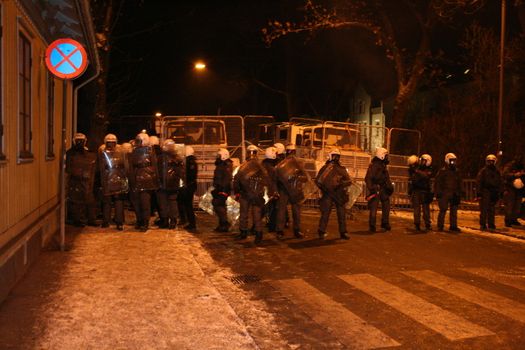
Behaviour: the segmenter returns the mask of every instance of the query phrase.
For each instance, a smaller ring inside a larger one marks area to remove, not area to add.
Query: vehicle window
[[[353,129],[337,128],[325,128],[325,146],[336,146],[345,149],[356,149],[357,135],[357,131]],[[323,128],[316,128],[314,131],[314,138],[313,145],[320,148],[323,134]]]
[[[279,134],[279,140],[288,140],[288,129],[280,129]]]
[[[193,144],[221,144],[225,142],[224,125],[219,122],[186,121],[188,122],[184,122],[172,123],[168,125],[168,135],[175,140],[176,143]]]

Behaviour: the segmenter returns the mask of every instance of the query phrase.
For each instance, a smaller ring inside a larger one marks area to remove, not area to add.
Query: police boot
[[[120,231],[124,230],[123,229],[123,224],[121,223],[117,223],[116,225],[116,229]]]
[[[325,239],[327,235],[326,232],[320,231],[318,231],[318,235],[320,239]]]
[[[390,231],[391,229],[391,228],[390,224],[382,224],[381,227],[382,228],[386,231]]]
[[[255,238],[254,243],[257,244],[261,243],[263,238],[263,233],[260,231],[256,231],[255,234]]]
[[[348,232],[341,232],[340,234],[340,238],[345,240],[349,240],[350,238],[347,233]]]
[[[415,231],[420,232],[421,232],[421,229],[419,224],[415,224]]]
[[[299,232],[301,231],[297,229],[295,230],[294,231],[294,236],[297,238],[304,238],[304,234],[301,232]]]
[[[243,240],[247,238],[248,236],[248,230],[241,230],[239,235],[235,236],[235,239],[239,240]]]
[[[164,229],[169,227],[169,225],[168,218],[160,218],[158,223],[158,227]]]
[[[280,239],[284,238],[284,232],[282,231],[278,231],[276,232],[276,236],[279,240]]]
[[[177,225],[177,220],[173,218],[171,219],[169,219],[169,223],[168,228],[171,229],[175,229]]]

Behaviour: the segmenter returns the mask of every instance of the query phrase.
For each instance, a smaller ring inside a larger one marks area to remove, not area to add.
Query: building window
[[[48,94],[47,103],[47,119],[46,158],[53,159],[55,155],[54,152],[54,135],[55,103],[55,84],[53,75],[50,73],[48,73],[47,78],[47,90]]]
[[[2,89],[3,83],[3,77],[2,73],[3,69],[3,17],[2,7],[0,3],[0,161],[5,160],[4,147],[4,136],[3,113],[3,93]]]
[[[19,108],[19,159],[30,159],[33,157],[32,152],[31,109],[31,44],[29,39],[21,32],[19,34],[19,50],[18,65],[19,79],[18,86]]]

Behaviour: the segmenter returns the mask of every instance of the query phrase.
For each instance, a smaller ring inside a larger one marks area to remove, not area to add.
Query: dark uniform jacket
[[[514,186],[513,183],[514,180],[521,177],[521,178],[525,183],[525,176],[522,174],[524,170],[523,166],[520,162],[512,161],[505,165],[503,171],[503,175],[505,190],[509,190],[519,192]]]
[[[412,191],[416,191],[429,192],[431,191],[431,179],[433,171],[431,167],[422,165],[414,168],[409,170],[410,178],[410,183]]]
[[[457,197],[458,202],[461,196],[462,192],[462,178],[459,170],[453,170],[446,166],[445,165],[437,174],[435,180],[435,193],[438,198],[445,196],[453,196]]]
[[[197,187],[198,166],[196,158],[194,155],[191,155],[186,157],[185,161],[186,165],[186,169],[185,173],[186,177],[186,180],[184,184],[186,188],[190,191],[195,191]]]
[[[219,198],[226,199],[230,195],[232,182],[233,162],[229,159],[223,161],[219,159],[215,163],[215,168],[213,178],[213,183],[214,189],[212,192],[213,198]]]
[[[386,164],[380,159],[376,157],[374,157],[368,168],[365,178],[365,181],[367,189],[367,196],[369,196],[378,193],[383,198],[390,196],[393,192],[394,188],[390,179]]]
[[[269,178],[270,184],[269,193],[272,194],[276,192],[277,190],[277,179],[276,175],[275,166],[282,160],[276,159],[272,159],[266,158],[261,162],[267,173]]]
[[[488,192],[491,197],[491,201],[497,201],[502,191],[503,182],[500,173],[494,165],[486,166],[480,170],[477,176],[477,196],[480,197],[485,193],[483,192]]]

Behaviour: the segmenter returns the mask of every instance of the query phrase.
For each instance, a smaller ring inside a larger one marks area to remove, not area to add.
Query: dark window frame
[[[3,10],[2,3],[0,3],[0,161],[5,161],[6,159],[4,148],[4,115],[3,110],[4,106],[3,99],[4,96],[2,87],[3,85],[3,77],[4,79],[3,70],[3,42],[4,44],[3,37]]]
[[[18,31],[18,56],[17,60],[18,66],[18,128],[18,158],[20,162],[32,161],[34,157],[32,153],[32,72],[32,50],[31,39],[21,30]]]
[[[54,146],[55,142],[54,138],[55,118],[55,80],[53,75],[49,71],[47,74],[47,108],[46,131],[46,160],[51,160],[55,159]]]

